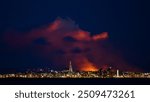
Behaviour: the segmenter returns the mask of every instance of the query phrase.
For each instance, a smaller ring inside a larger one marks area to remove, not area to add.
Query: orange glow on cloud
[[[86,59],[85,59],[83,63],[82,62],[80,70],[83,71],[98,71],[98,68],[95,67],[94,64],[93,64]]]
[[[96,41],[99,40],[103,39],[107,39],[108,37],[108,32],[103,32],[103,33],[93,36],[92,39]]]
[[[18,32],[6,32],[6,33],[3,38],[4,42],[10,46],[10,47],[17,48],[17,50],[22,50],[22,52],[26,51],[24,50],[31,51],[31,53],[35,52],[34,55],[44,59],[48,62],[50,61],[54,63],[55,64],[64,65],[64,63],[66,63],[64,59],[71,59],[74,64],[77,70],[88,71],[96,71],[99,69],[98,68],[94,66],[101,66],[105,65],[110,64],[122,70],[129,70],[133,69],[126,63],[119,53],[116,52],[113,48],[109,42],[107,42],[108,36],[109,38],[108,32],[103,32],[99,34],[93,34],[87,31],[81,29],[73,20],[69,19],[66,19],[58,18],[48,26],[44,26],[39,28],[34,29],[26,33]],[[106,44],[109,46],[102,46]],[[98,42],[101,41],[103,42]]]
[[[88,67],[84,67],[79,70],[86,71],[97,71],[99,70],[95,67],[91,66],[86,66]]]
[[[75,31],[73,33],[73,37],[78,40],[81,41],[90,41],[91,37],[90,38],[90,33],[86,31],[80,30]]]
[[[55,30],[59,29],[59,27],[61,24],[61,20],[57,19],[59,20],[56,20],[51,24],[49,28],[51,32],[52,31],[56,31]]]

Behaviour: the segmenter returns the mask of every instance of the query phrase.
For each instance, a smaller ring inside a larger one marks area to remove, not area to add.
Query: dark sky
[[[122,53],[123,56],[127,63],[134,65],[146,71],[150,71],[150,48],[149,41],[150,35],[149,31],[150,27],[149,22],[150,24],[150,9],[148,0],[1,0],[0,3],[0,62],[0,68],[1,72],[8,69],[15,68],[17,69],[29,67],[41,67],[42,65],[47,66],[49,62],[45,59],[43,59],[33,55],[30,51],[25,50],[24,52],[19,53],[19,50],[15,48],[10,48],[4,41],[3,37],[6,33],[10,31],[19,32],[28,32],[33,29],[48,25],[52,22],[58,17],[65,18],[70,18],[78,24],[81,29],[91,32],[93,34],[104,32],[109,32],[109,41],[115,49]]]

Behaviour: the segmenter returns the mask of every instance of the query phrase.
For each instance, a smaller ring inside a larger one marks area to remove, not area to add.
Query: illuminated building
[[[72,64],[70,60],[69,65],[69,72],[73,72]]]
[[[117,77],[119,77],[119,70],[117,68]]]

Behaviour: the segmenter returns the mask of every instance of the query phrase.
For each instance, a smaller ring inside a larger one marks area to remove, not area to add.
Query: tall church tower
[[[69,72],[73,72],[72,64],[70,60],[69,65]]]

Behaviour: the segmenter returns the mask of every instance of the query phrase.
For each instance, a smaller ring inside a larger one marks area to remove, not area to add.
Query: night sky
[[[110,58],[112,55],[114,50],[119,53],[119,54],[125,62],[143,71],[150,71],[150,48],[149,41],[150,35],[149,31],[150,27],[150,2],[147,0],[1,0],[0,3],[0,72],[18,70],[22,70],[28,68],[34,68],[54,66],[58,65],[63,66],[68,64],[71,58],[65,58],[61,54],[67,53],[66,50],[70,45],[66,46],[68,43],[59,47],[66,51],[58,49],[55,47],[51,47],[46,51],[51,51],[47,53],[40,50],[47,48],[42,46],[51,45],[48,42],[49,39],[53,38],[53,36],[41,35],[37,38],[38,32],[46,32],[45,29],[51,24],[58,20],[60,20],[63,29],[60,30],[55,34],[63,32],[68,32],[81,29],[84,31],[90,32],[90,37],[103,32],[108,32],[109,36],[106,42],[104,41],[98,43],[95,48],[97,48],[101,52],[101,43],[109,43],[111,46],[111,50],[106,53],[107,54],[111,53]],[[87,48],[87,43],[86,45],[80,42],[77,43],[77,39],[69,38],[63,38],[65,41],[73,43],[74,42],[78,44],[75,45],[85,46],[82,48]],[[86,49],[78,48],[74,48],[72,52],[75,53],[79,53]],[[93,58],[89,54],[88,56],[90,60],[98,60],[98,59]],[[60,60],[64,59],[63,64],[58,59],[59,55],[61,56]],[[35,39],[30,38],[34,35]],[[107,56],[102,59],[108,59]],[[51,57],[49,60],[46,56]],[[94,52],[93,50],[88,53]],[[59,69],[58,66],[55,70]],[[32,44],[30,43],[30,39],[32,42]],[[56,41],[52,42],[52,43],[56,43]],[[102,52],[106,52],[103,49]],[[40,54],[44,52],[46,54]],[[94,62],[98,64],[98,61]],[[74,22],[75,24],[69,23]],[[85,50],[90,50],[89,48]],[[108,60],[104,62],[109,62]],[[84,59],[82,56],[78,56],[83,58]],[[40,45],[33,45],[38,44]]]

